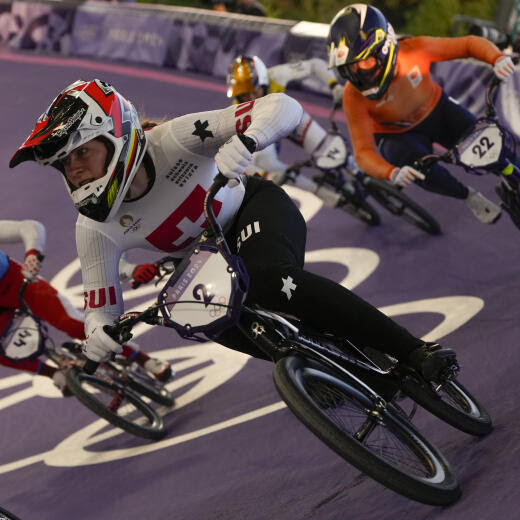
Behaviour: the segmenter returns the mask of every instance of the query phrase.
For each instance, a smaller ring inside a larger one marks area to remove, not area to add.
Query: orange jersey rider
[[[473,124],[476,118],[467,110],[445,94],[442,89],[431,77],[430,66],[434,62],[470,57],[493,65],[496,75],[504,79],[514,71],[511,60],[489,41],[475,36],[456,38],[414,37],[397,42],[393,29],[381,12],[375,8],[362,4],[354,4],[341,10],[332,21],[329,34],[329,66],[337,68],[339,74],[348,80],[344,90],[343,105],[353,145],[356,162],[360,168],[373,177],[384,178],[402,186],[414,181],[426,190],[464,200],[480,221],[491,223],[500,216],[500,209],[471,188],[461,183],[443,166],[436,164],[427,172],[419,172],[410,166],[417,159],[432,152],[433,143],[438,143],[448,148],[454,145]]]

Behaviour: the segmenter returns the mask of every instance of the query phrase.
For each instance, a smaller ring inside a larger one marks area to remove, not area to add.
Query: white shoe
[[[172,375],[172,369],[168,363],[155,358],[150,358],[144,363],[143,368],[150,372],[154,375],[156,379],[162,382],[166,382]]]
[[[496,222],[501,215],[501,207],[484,197],[481,193],[470,187],[468,187],[469,191],[468,197],[465,199],[465,203],[475,216],[479,220],[484,223],[491,224]]]
[[[72,396],[72,392],[69,389],[67,385],[66,378],[64,371],[58,370],[53,374],[52,379],[55,385],[62,393],[63,397],[68,397]]]

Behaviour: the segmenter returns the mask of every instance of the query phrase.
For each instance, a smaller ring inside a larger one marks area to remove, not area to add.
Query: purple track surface
[[[272,381],[270,365],[210,344],[188,344],[166,329],[146,330],[139,340],[144,349],[171,360],[179,375],[170,385],[179,405],[164,416],[170,434],[159,443],[149,443],[113,429],[73,399],[61,399],[47,380],[0,367],[0,504],[26,520],[102,519],[107,520],[168,519],[391,520],[518,518],[519,400],[518,300],[520,292],[519,233],[506,215],[493,226],[480,224],[462,203],[413,188],[406,191],[438,218],[444,233],[434,238],[380,210],[382,225],[373,229],[339,211],[321,207],[308,222],[309,269],[355,287],[356,292],[390,314],[416,334],[456,348],[462,368],[461,380],[477,395],[492,415],[495,429],[487,438],[477,439],[459,432],[424,412],[418,417],[419,428],[439,446],[457,473],[463,492],[461,499],[449,508],[430,507],[401,497],[358,472],[316,439],[281,403]],[[99,77],[114,84],[148,117],[171,116],[226,106],[225,89],[216,79],[160,70],[45,57],[1,53],[0,95],[4,101],[0,123],[2,170],[1,218],[6,219],[37,218],[47,226],[48,249],[42,275],[60,287],[79,308],[83,304],[74,243],[75,212],[57,173],[26,163],[10,171],[7,166],[10,157],[28,134],[36,118],[60,90],[75,79]],[[329,100],[294,90],[290,92],[326,127]],[[457,175],[495,200],[493,177],[471,177],[459,171]],[[128,307],[142,306],[154,296],[154,287],[125,292]],[[288,160],[302,157],[299,149],[287,143],[282,156]],[[4,248],[15,257],[22,255],[21,245]],[[151,255],[138,251],[133,259],[150,259]],[[311,197],[302,203],[310,207],[317,202]],[[54,332],[56,342],[64,335]]]

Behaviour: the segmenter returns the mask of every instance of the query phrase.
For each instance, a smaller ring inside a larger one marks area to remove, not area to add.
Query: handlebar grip
[[[229,179],[220,172],[218,172],[214,179],[214,183],[215,187],[220,188],[226,185]]]
[[[87,359],[83,366],[83,371],[89,375],[93,375],[96,371],[100,363],[89,359]]]

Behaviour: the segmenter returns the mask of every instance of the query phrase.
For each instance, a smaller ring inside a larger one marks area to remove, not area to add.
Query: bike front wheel
[[[477,436],[484,436],[492,432],[492,421],[489,414],[485,409],[459,381],[455,380],[448,381],[434,388],[429,382],[417,380],[413,377],[407,377],[402,384],[402,391],[421,406],[450,425],[466,433]]]
[[[175,400],[171,392],[166,389],[163,383],[157,380],[152,374],[148,373],[145,369],[138,365],[134,365],[131,369],[126,372],[118,363],[112,362],[105,366],[110,369],[117,379],[124,380],[129,387],[137,393],[146,397],[158,404],[168,407],[173,407]],[[111,375],[109,369],[107,374]]]
[[[157,412],[130,389],[109,379],[87,374],[81,370],[72,368],[67,374],[67,383],[68,387],[78,400],[97,415],[105,419],[112,424],[134,435],[151,440],[158,440],[164,437],[167,432],[162,419]]]
[[[342,198],[338,204],[338,207],[352,216],[371,226],[376,226],[380,224],[381,220],[379,215],[373,206],[364,198],[359,194],[355,193],[351,193],[344,188],[342,191]]]
[[[369,194],[390,213],[401,218],[407,222],[430,234],[435,235],[440,234],[441,230],[440,226],[436,219],[417,203],[411,199],[396,187],[383,180],[367,177],[364,182],[364,187]]]
[[[287,356],[276,363],[274,371],[274,382],[281,396],[293,413],[316,435],[333,450],[358,469],[390,489],[409,498],[432,505],[447,505],[457,500],[461,492],[456,478],[448,463],[436,447],[429,443],[399,411],[383,403],[376,403],[352,384],[316,362],[297,356]]]

